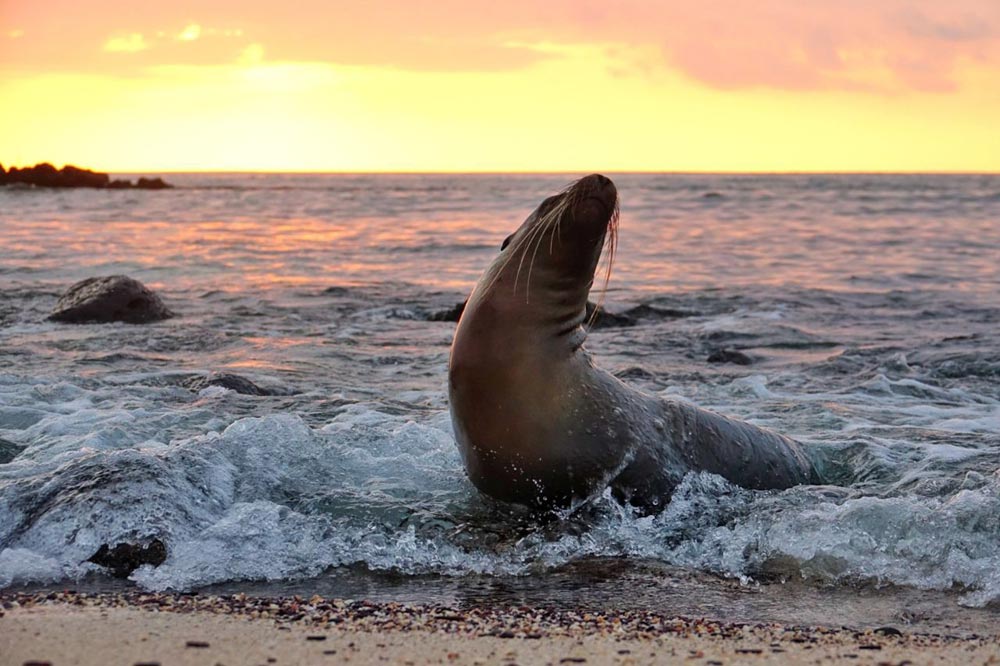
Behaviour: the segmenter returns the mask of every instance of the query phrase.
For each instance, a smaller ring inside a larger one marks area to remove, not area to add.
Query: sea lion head
[[[576,181],[562,191],[545,199],[513,234],[505,240],[500,252],[475,289],[469,303],[470,308],[486,307],[510,317],[519,317],[533,327],[546,321],[561,327],[580,325],[602,252],[607,248],[607,277],[609,277],[617,241],[618,197],[614,183],[604,175],[592,174]]]

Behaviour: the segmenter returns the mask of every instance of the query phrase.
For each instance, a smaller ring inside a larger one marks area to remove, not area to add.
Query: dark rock
[[[435,321],[458,322],[465,308],[467,300],[445,310],[441,310],[431,313],[428,317],[428,321]]]
[[[163,179],[158,177],[154,178],[146,178],[140,177],[135,186],[138,189],[151,189],[155,190],[172,188],[172,186],[166,183]]]
[[[5,464],[10,462],[13,460],[26,448],[4,439],[0,437],[0,464]]]
[[[721,193],[714,191],[709,191],[704,193],[703,193],[702,197],[706,199],[716,199],[723,198],[723,195]]]
[[[740,351],[732,349],[720,349],[711,353],[706,360],[711,363],[729,363],[741,365],[749,365],[753,364],[753,359],[748,355]]]
[[[108,174],[104,173],[100,173],[67,165],[59,173],[59,182],[58,187],[81,187],[100,188],[107,187],[110,180]]]
[[[11,184],[17,183],[38,185],[45,186],[52,186],[52,183],[57,177],[58,172],[53,165],[46,163],[40,163],[33,167],[28,167],[21,169],[12,166],[7,175],[7,182]]]
[[[154,539],[144,546],[135,544],[119,543],[113,548],[109,548],[108,544],[104,544],[87,561],[110,569],[113,576],[120,578],[126,578],[136,569],[142,565],[149,564],[155,567],[161,564],[166,560],[167,552],[165,544],[158,539]]]
[[[119,321],[136,324],[158,321],[174,316],[157,295],[138,281],[126,276],[112,276],[89,278],[75,284],[59,299],[53,312],[49,317],[50,320],[70,323],[103,322]]]
[[[901,636],[903,632],[894,627],[890,626],[884,626],[873,629],[873,633],[874,633],[886,636]]]
[[[219,386],[241,394],[257,396],[272,395],[272,393],[258,386],[250,380],[235,374],[221,373],[213,373],[207,376],[192,377],[181,384],[194,391],[199,391],[210,386]]]
[[[643,319],[647,318],[660,319],[684,318],[698,315],[698,313],[692,311],[648,305],[646,304],[640,304],[625,311],[624,314],[635,319]]]
[[[6,183],[20,183],[42,187],[66,188],[71,187],[101,188],[107,187],[109,180],[108,175],[68,165],[59,171],[50,163],[40,163],[33,167],[13,168],[6,174]]]
[[[58,170],[50,163],[41,163],[31,167],[18,168],[13,167],[4,173],[0,164],[0,184],[20,184],[41,187],[64,188],[93,188],[102,189],[106,188],[117,189],[129,188],[146,189],[163,189],[173,187],[160,178],[140,178],[136,185],[126,180],[111,180],[108,174],[68,165]]]
[[[606,310],[602,307],[588,301],[586,307],[584,324],[591,329],[630,327],[636,325],[636,319],[626,314],[612,313]]]

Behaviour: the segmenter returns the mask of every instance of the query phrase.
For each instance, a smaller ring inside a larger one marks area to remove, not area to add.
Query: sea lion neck
[[[520,227],[503,242],[500,252],[486,271],[471,295],[456,334],[457,339],[475,328],[475,335],[488,339],[496,328],[501,330],[508,346],[523,342],[533,346],[543,344],[550,352],[565,344],[569,350],[578,349],[585,335],[583,328],[588,298],[603,249],[609,247],[609,263],[613,255],[617,233],[618,205],[617,190],[609,179],[596,174],[581,179],[563,191],[547,198],[532,212]]]
[[[551,354],[562,356],[578,349],[587,336],[583,326],[586,318],[587,289],[562,289],[550,283],[543,294],[540,289],[530,300],[505,293],[503,283],[495,286],[493,292],[479,293],[478,289],[470,296],[455,333],[456,352],[462,350],[465,339],[474,340],[473,348],[497,351],[498,355],[503,356],[521,348],[544,357]]]

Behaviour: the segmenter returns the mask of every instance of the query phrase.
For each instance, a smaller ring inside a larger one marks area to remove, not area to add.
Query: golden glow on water
[[[899,10],[887,0],[838,9],[774,0],[754,5],[733,2],[724,13],[682,2],[627,4],[613,11],[557,2],[543,10],[533,5],[437,7],[420,10],[388,0],[373,8],[319,4],[298,19],[270,3],[248,2],[236,8],[161,8],[145,17],[124,11],[115,0],[99,0],[86,11],[66,2],[44,11],[23,2],[6,3],[0,13],[0,154],[6,165],[48,160],[122,171],[999,171],[1000,163],[1000,38],[976,27],[1000,18],[1000,6],[990,0],[963,0],[960,6]],[[56,9],[77,28],[55,30]]]
[[[234,181],[261,185],[229,188],[230,177],[178,176],[209,179],[214,187],[143,194],[139,202],[128,192],[72,191],[44,197],[28,190],[3,193],[14,213],[0,229],[0,240],[10,265],[57,272],[66,281],[99,274],[132,273],[195,298],[210,291],[252,291],[262,299],[285,298],[277,293],[317,296],[329,287],[391,285],[467,293],[496,254],[500,244],[545,193],[559,190],[562,177],[386,176],[282,176],[238,178]],[[928,275],[947,280],[953,290],[978,290],[995,277],[995,248],[998,241],[994,214],[997,177],[696,177],[616,175],[622,198],[621,245],[610,288],[659,292],[733,285],[804,285],[845,290],[884,288]],[[524,193],[537,185],[538,195]],[[356,199],[358,187],[367,193]]]

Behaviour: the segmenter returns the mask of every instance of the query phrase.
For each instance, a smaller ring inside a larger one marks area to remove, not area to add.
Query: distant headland
[[[147,189],[154,190],[172,188],[173,186],[167,183],[161,178],[140,178],[135,182],[122,179],[111,180],[109,174],[67,165],[58,170],[50,163],[41,163],[31,167],[18,168],[12,166],[8,172],[0,163],[0,185],[25,185],[39,187],[62,188],[132,189]]]

